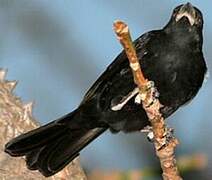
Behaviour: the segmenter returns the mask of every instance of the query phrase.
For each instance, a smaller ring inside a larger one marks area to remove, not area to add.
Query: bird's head
[[[195,7],[190,3],[187,3],[176,7],[173,11],[171,19],[167,25],[167,26],[171,26],[174,28],[178,27],[179,28],[183,29],[184,28],[190,31],[193,29],[195,29],[202,30],[203,26],[203,17],[201,11]]]
[[[191,26],[202,26],[203,22],[203,19],[202,14],[197,8],[192,6],[192,4],[188,3],[183,5],[182,5],[175,8],[173,14],[174,15],[172,15],[175,20],[176,23],[179,23],[185,21],[183,22],[188,21],[190,25]]]
[[[203,39],[202,35],[203,23],[203,17],[201,11],[189,3],[187,3],[177,7],[174,9],[170,20],[166,26],[164,28],[165,32],[170,35],[170,36],[175,42],[181,46],[189,45],[193,45],[191,47],[199,49],[203,48],[202,47]]]

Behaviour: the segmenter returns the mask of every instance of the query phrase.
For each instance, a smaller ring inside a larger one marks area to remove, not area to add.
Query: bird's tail
[[[47,177],[52,175],[56,173],[62,169],[77,156],[79,155],[80,150],[84,148],[88,144],[98,136],[106,130],[106,128],[98,128],[90,129],[81,127],[79,122],[76,118],[78,113],[77,109],[71,113],[65,116],[58,120],[52,122],[44,126],[40,127],[25,134],[23,134],[13,139],[5,145],[5,152],[9,153],[12,156],[26,156],[26,161],[27,167],[31,170],[39,170],[43,175]]]

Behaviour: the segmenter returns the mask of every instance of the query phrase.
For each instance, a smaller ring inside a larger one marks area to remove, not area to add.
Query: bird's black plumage
[[[134,83],[133,78],[125,52],[123,50],[114,61],[98,79],[86,94],[83,100],[77,109],[71,113],[42,127],[16,137],[6,144],[5,151],[12,156],[26,156],[26,162],[29,169],[34,170],[38,170],[45,176],[50,176],[58,172],[78,155],[80,150],[90,142],[106,130],[109,129],[113,132],[117,132],[122,131],[126,132],[139,131],[149,124],[147,116],[145,112],[140,105],[135,103],[135,99],[136,93],[134,94],[136,86]],[[201,12],[190,4],[187,4],[176,7],[169,22],[163,29],[148,32],[143,35],[133,42],[143,71],[146,78],[155,82],[155,84],[160,94],[159,99],[164,106],[161,111],[165,118],[169,116],[181,106],[188,102],[196,95],[202,84],[206,70],[206,66],[203,55],[202,50],[203,37],[202,36],[203,20]]]

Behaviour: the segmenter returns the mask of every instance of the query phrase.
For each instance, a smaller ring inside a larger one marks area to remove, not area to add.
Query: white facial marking
[[[177,23],[181,18],[185,16],[186,17],[187,17],[191,26],[193,26],[195,22],[195,20],[189,13],[186,12],[178,14],[177,15],[175,19]]]

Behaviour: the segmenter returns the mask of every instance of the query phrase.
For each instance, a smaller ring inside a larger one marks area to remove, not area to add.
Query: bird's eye
[[[175,8],[173,11],[173,16],[175,17],[179,10],[179,8]]]
[[[174,9],[173,14],[177,14],[175,13],[179,10],[175,9]]]

